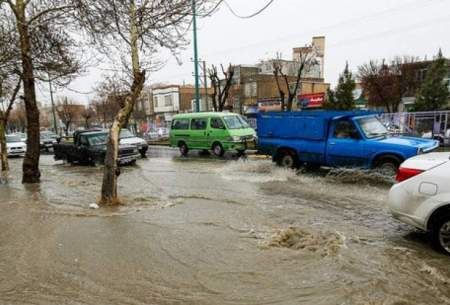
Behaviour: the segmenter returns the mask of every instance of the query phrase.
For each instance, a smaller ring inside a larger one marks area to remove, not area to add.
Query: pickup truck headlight
[[[138,153],[138,149],[136,147],[134,150],[133,148],[133,153]]]
[[[241,137],[239,136],[233,136],[231,137],[232,141],[236,142],[241,141]]]

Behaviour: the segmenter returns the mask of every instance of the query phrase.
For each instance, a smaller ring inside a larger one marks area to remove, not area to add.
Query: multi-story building
[[[299,65],[299,61],[306,56],[312,59],[309,64],[303,72],[301,82],[297,92],[297,97],[294,102],[294,108],[303,108],[320,107],[325,99],[325,94],[329,86],[324,80],[323,68],[325,53],[325,37],[314,37],[312,41],[311,45],[299,48],[294,48],[292,60],[272,59],[264,60],[255,65],[243,65],[235,66],[235,73],[232,86],[229,97],[228,108],[235,112],[246,114],[258,111],[279,110],[281,105],[280,95],[274,74],[274,64],[281,65],[282,73],[287,76],[288,82],[291,88],[295,86]],[[280,78],[280,86],[287,93],[286,83],[284,79]]]
[[[191,112],[195,111],[195,87],[188,85],[160,85],[162,86],[153,87],[151,91],[151,104],[148,113],[150,124],[155,127],[166,127],[170,125],[173,115],[180,113]],[[212,110],[211,101],[208,95],[211,94],[210,89],[206,90],[202,87],[200,90],[200,111],[205,111]]]

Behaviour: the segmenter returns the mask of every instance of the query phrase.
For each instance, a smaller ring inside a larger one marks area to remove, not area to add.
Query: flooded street
[[[88,209],[100,193],[102,167],[74,166],[53,161],[52,156],[41,156],[42,183],[38,186],[23,186],[20,182],[21,159],[11,159],[11,182],[0,187],[0,304],[232,304],[450,304],[450,258],[433,251],[427,236],[390,218],[386,203],[389,184],[364,173],[348,172],[322,174],[298,173],[274,167],[270,160],[251,157],[247,160],[220,159],[191,153],[189,158],[181,158],[178,153],[164,148],[151,148],[148,159],[138,161],[136,166],[124,168],[119,179],[119,189],[124,205],[114,208]]]

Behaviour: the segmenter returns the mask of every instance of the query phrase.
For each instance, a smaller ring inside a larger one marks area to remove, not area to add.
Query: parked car
[[[422,134],[422,138],[430,139],[432,138],[439,141],[440,145],[443,145],[450,144],[450,129],[449,129],[444,133],[442,133],[434,134],[430,131]]]
[[[40,135],[40,148],[43,149],[48,152],[51,149],[53,149],[53,145],[57,143],[57,139],[51,136],[49,133],[45,132],[41,132]]]
[[[199,150],[212,150],[216,156],[223,156],[226,151],[234,150],[242,153],[247,149],[255,148],[255,132],[241,116],[233,113],[192,113],[190,114],[182,114],[174,116],[170,133],[170,143],[172,147],[178,147],[182,155],[187,155],[188,151],[192,149]]]
[[[6,139],[7,155],[10,156],[24,156],[26,152],[26,143],[22,141],[22,139],[17,135],[6,135]]]
[[[411,158],[402,163],[397,176],[398,183],[391,188],[389,195],[389,207],[393,216],[399,220],[422,230],[431,232],[434,245],[448,254],[450,254],[450,153],[446,152],[421,155]]]
[[[142,158],[145,158],[148,149],[148,145],[146,141],[146,140],[143,139],[134,135],[127,129],[122,129],[120,135],[120,143],[123,144],[129,145],[133,145],[137,147],[139,152],[140,153]]]
[[[14,135],[20,137],[21,141],[25,143],[26,143],[27,138],[27,134],[26,133],[22,133],[18,132],[19,133],[14,133],[10,135]]]
[[[100,164],[104,163],[106,152],[106,144],[108,132],[95,130],[96,131],[88,131],[79,131],[75,132],[72,140],[62,139],[60,143],[54,145],[55,160],[65,160],[70,163],[91,164]],[[125,164],[130,164],[135,163],[139,155],[138,147],[131,145],[120,145],[119,149],[118,162],[120,165]]]
[[[271,155],[274,162],[281,166],[292,168],[296,168],[303,164],[313,167],[327,166],[334,167],[345,167],[374,168],[387,175],[394,176],[400,164],[405,160],[416,155],[432,151],[439,146],[438,141],[425,139],[390,135],[387,129],[377,118],[377,114],[365,111],[347,112],[321,111],[304,111],[300,112],[259,113],[257,121],[258,127],[259,151]]]

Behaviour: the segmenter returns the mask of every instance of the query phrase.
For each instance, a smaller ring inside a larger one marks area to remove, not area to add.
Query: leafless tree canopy
[[[213,90],[213,92],[211,96],[212,98],[213,107],[215,112],[221,112],[223,111],[229,96],[229,91],[231,87],[234,74],[234,67],[230,64],[226,70],[224,68],[222,64],[221,67],[223,78],[219,78],[217,67],[213,65],[211,69],[208,70],[209,77],[211,82],[211,86]]]
[[[107,0],[87,1],[77,0],[80,10],[79,19],[89,30],[92,40],[100,45],[100,49],[107,57],[115,67],[116,71],[124,71],[132,76],[132,60],[130,56],[130,52],[133,42],[131,38],[132,23],[136,25],[137,34],[136,39],[139,52],[140,68],[149,72],[157,70],[163,66],[164,62],[157,57],[157,52],[162,49],[167,49],[178,59],[179,50],[187,46],[188,41],[185,36],[189,31],[191,22],[192,0],[128,0],[124,1],[114,0]],[[214,1],[204,0],[198,0],[197,5],[200,12],[207,10]],[[135,23],[129,16],[130,12],[130,5],[134,5],[136,9]]]
[[[361,82],[366,95],[368,96],[369,104],[376,107],[383,107],[389,112],[396,112],[401,102],[402,98],[408,95],[414,96],[418,85],[418,80],[416,77],[416,68],[415,64],[417,60],[416,58],[404,56],[406,57],[397,57],[389,63],[384,60],[380,62],[378,61],[372,61],[359,67],[358,76]]]
[[[79,105],[75,105],[73,101],[72,101],[66,97],[59,101],[56,106],[56,109],[58,116],[64,125],[65,126],[64,130],[67,137],[69,131],[72,124],[78,120],[81,116],[82,110]]]
[[[296,60],[295,61],[296,71],[296,75],[292,84],[291,81],[292,77],[291,77],[283,72],[283,61],[280,54],[277,55],[277,59],[273,63],[273,72],[279,93],[281,101],[281,107],[282,111],[291,111],[293,107],[293,103],[296,97],[303,77],[306,72],[308,72],[311,67],[316,64],[316,53],[313,48],[309,49],[305,48],[305,51],[300,51]]]
[[[83,40],[81,36],[77,33],[78,26],[74,23],[73,13],[76,7],[71,1],[57,0],[24,1],[24,18],[28,29],[33,63],[34,75],[37,80],[47,80],[49,74],[55,82],[61,85],[66,85],[82,71],[83,66],[87,62],[81,58],[86,57]],[[18,31],[16,29],[16,21],[19,16],[19,11],[18,2],[8,1],[4,1],[3,5],[0,4],[0,28],[7,29],[11,35],[10,39],[14,46],[20,46],[20,39]],[[20,48],[16,47],[15,49],[16,72],[21,73],[20,68]]]

